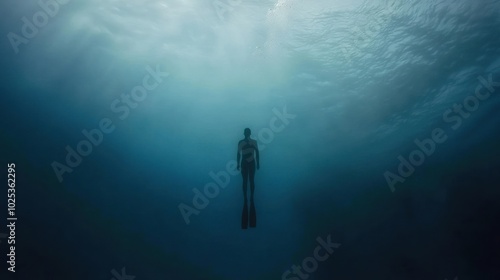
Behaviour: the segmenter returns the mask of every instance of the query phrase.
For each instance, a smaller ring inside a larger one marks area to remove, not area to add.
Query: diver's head
[[[244,134],[247,139],[251,134],[251,130],[249,128],[245,128],[244,130]]]

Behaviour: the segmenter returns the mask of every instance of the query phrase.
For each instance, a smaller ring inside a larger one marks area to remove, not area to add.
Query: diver
[[[242,216],[242,229],[247,229],[249,224],[252,227],[256,227],[256,215],[254,203],[254,192],[255,186],[254,179],[256,167],[258,171],[260,166],[259,161],[259,152],[257,142],[256,140],[250,138],[251,132],[250,128],[244,128],[244,134],[245,138],[238,143],[237,160],[237,169],[240,170],[240,165],[243,179],[244,206]],[[250,181],[250,218],[248,214],[247,197],[247,182]]]

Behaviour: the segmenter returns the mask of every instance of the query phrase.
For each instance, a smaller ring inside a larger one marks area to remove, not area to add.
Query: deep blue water
[[[7,270],[8,239],[0,239],[1,279],[124,279],[122,271],[138,280],[175,279],[218,279],[223,280],[312,279],[500,279],[500,130],[500,38],[500,1],[338,1],[251,1],[237,0],[199,1],[158,0],[144,1],[58,1],[3,1],[1,5],[1,118],[0,135],[3,182],[7,182],[7,163],[16,164],[16,273]],[[255,173],[257,228],[240,229],[243,200],[241,175],[234,170],[238,142],[248,126],[260,147],[260,169]],[[216,194],[201,200],[194,194],[209,185]],[[7,196],[2,199],[0,220],[7,221]],[[317,245],[329,240],[336,244],[333,252]],[[213,175],[226,181],[217,186]],[[182,214],[181,209],[192,209],[192,215]],[[326,259],[319,262],[316,247]]]

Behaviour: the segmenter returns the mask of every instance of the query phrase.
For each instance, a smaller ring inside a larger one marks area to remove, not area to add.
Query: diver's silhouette
[[[254,192],[255,186],[254,182],[255,168],[259,169],[259,152],[257,142],[256,140],[250,138],[251,132],[250,128],[245,128],[244,133],[245,139],[239,141],[238,145],[237,160],[237,169],[240,170],[240,165],[243,179],[244,206],[242,214],[242,229],[248,229],[249,219],[247,201],[247,181],[250,181],[250,227],[256,227],[256,215],[254,203]]]

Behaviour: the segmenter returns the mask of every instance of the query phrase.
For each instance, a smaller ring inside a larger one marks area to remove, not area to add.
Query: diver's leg
[[[250,205],[249,222],[249,226],[253,228],[256,227],[256,212],[254,202],[254,191],[255,187],[254,182],[255,168],[255,164],[253,161],[249,168],[250,189],[251,191]]]
[[[241,168],[243,180],[243,186],[244,200],[244,204],[242,212],[242,229],[247,229],[248,227],[248,214],[247,195],[247,184],[249,172],[248,167],[248,165],[242,163]]]
[[[244,198],[245,204],[247,201],[247,183],[249,174],[249,170],[247,165],[246,164],[242,164],[241,169],[243,180],[243,185],[242,183]]]
[[[254,185],[255,167],[255,163],[253,162],[249,167],[249,174],[250,188],[251,196],[250,200],[253,201],[254,195],[255,183]]]

